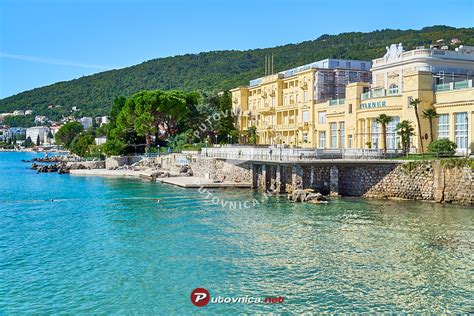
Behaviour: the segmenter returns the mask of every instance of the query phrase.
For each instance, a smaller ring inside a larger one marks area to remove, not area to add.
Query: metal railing
[[[343,98],[341,99],[333,99],[328,101],[328,105],[330,106],[343,105],[345,103],[345,99]]]
[[[393,158],[402,156],[403,152],[396,150],[388,150],[387,153],[379,149],[315,149],[293,148],[281,148],[277,147],[257,148],[253,147],[243,148],[236,147],[232,148],[203,148],[200,154],[202,156],[213,158],[234,159],[256,161],[279,161],[286,162],[303,161],[326,160],[358,160],[362,159],[367,160]]]
[[[464,89],[472,88],[473,86],[473,80],[463,80],[465,81],[460,81],[447,83],[435,85],[435,91],[439,92],[446,91]]]
[[[369,91],[361,94],[361,100],[371,99],[372,98],[383,97],[387,95],[386,90],[387,89],[372,89]]]

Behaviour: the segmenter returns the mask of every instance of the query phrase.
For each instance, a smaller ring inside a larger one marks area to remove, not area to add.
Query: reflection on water
[[[234,210],[216,205],[197,191],[132,180],[85,177],[51,174],[38,175],[18,162],[27,154],[0,154],[0,313],[14,314],[39,313],[146,313],[189,314],[197,311],[188,298],[191,290],[197,287],[206,287],[213,296],[284,296],[286,301],[280,305],[207,305],[202,311],[220,313],[253,312],[404,312],[408,311],[465,313],[472,310],[472,278],[474,259],[473,208],[429,203],[346,199],[333,200],[328,205],[290,204],[283,198],[270,198],[256,208]],[[252,191],[240,190],[213,191],[222,200],[239,201],[256,199],[263,202],[262,196]],[[162,198],[159,204],[148,197]]]

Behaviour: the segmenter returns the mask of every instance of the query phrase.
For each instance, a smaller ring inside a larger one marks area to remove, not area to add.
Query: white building
[[[78,121],[81,123],[85,130],[86,130],[92,127],[93,121],[92,117],[83,117]]]
[[[109,118],[106,116],[99,116],[95,118],[95,122],[96,120],[97,125],[101,126],[105,124],[109,123]]]
[[[13,116],[16,116],[25,115],[25,111],[23,110],[16,110],[13,112]]]
[[[30,137],[33,143],[37,143],[36,142],[39,135],[40,142],[41,144],[47,141],[47,136],[49,131],[48,127],[43,126],[40,126],[36,127],[26,128],[26,138]]]
[[[26,115],[30,115],[33,114],[33,110],[25,110],[24,114]]]
[[[41,124],[45,123],[48,119],[46,116],[38,115],[36,116],[35,117],[35,124]]]
[[[395,92],[403,90],[403,77],[412,73],[423,71],[431,72],[435,80],[435,84],[445,84],[458,81],[474,79],[474,47],[466,46],[461,46],[455,50],[431,49],[420,47],[414,50],[409,51],[405,51],[402,44],[394,44],[387,48],[387,53],[381,58],[373,60],[372,73],[372,88],[383,88],[388,92],[392,91]]]
[[[96,137],[95,139],[95,143],[96,145],[100,145],[104,144],[107,140],[107,137],[105,136],[99,136],[101,137]]]

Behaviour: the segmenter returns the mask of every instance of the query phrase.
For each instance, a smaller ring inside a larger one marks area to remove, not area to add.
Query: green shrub
[[[416,168],[424,163],[424,161],[410,161],[401,165],[401,169],[405,172],[404,173],[408,174],[412,171],[416,169]]]
[[[434,141],[429,144],[428,148],[428,152],[434,154],[438,156],[450,157],[454,155],[457,147],[457,145],[453,142],[448,139],[442,138],[444,139],[439,139]]]
[[[445,159],[441,160],[441,165],[447,169],[458,168],[469,167],[474,170],[474,159],[466,158],[452,158],[448,159]]]

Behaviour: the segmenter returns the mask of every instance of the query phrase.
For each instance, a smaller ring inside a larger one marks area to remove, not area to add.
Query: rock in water
[[[293,202],[306,202],[318,204],[319,203],[327,203],[327,200],[325,196],[318,192],[316,192],[312,189],[297,189],[295,190],[291,190],[289,194],[288,195],[288,199]]]

